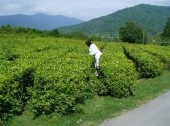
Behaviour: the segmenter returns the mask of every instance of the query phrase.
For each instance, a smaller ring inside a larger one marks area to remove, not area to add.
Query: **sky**
[[[39,13],[42,13],[52,15],[60,15],[77,18],[86,21],[102,16],[113,13],[117,11],[125,8],[134,6],[140,4],[147,4],[163,6],[170,6],[170,0],[0,0],[0,16],[5,15],[22,14],[31,15]]]

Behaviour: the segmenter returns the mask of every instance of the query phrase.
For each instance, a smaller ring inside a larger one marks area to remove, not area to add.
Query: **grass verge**
[[[139,80],[136,85],[135,96],[133,96],[126,98],[122,99],[118,99],[110,97],[100,97],[96,96],[92,99],[87,100],[84,106],[83,105],[84,112],[80,114],[74,114],[67,116],[60,117],[56,116],[55,115],[50,117],[40,116],[39,118],[33,119],[33,115],[29,110],[29,109],[23,113],[24,114],[20,116],[16,116],[10,119],[5,125],[8,126],[96,126],[101,123],[106,119],[112,118],[119,115],[124,112],[125,112],[142,104],[154,98],[170,89],[170,72],[165,72],[164,74],[156,78]]]

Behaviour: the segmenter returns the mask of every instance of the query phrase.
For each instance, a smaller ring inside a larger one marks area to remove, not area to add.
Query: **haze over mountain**
[[[60,27],[72,25],[78,24],[83,22],[84,21],[75,18],[63,16],[61,15],[56,15],[54,16],[43,14],[30,15],[16,14],[17,15],[0,16],[0,26],[9,24],[15,27],[17,27],[19,26],[33,28],[41,30],[47,30],[54,29]]]
[[[90,20],[91,21],[84,22],[80,24],[68,27],[59,28],[60,31],[64,32],[79,31],[83,32],[87,34],[95,34],[104,36],[109,35],[117,35],[121,26],[125,24],[125,22],[130,21],[140,24],[144,29],[150,33],[150,34],[155,35],[159,34],[162,30],[163,29],[167,19],[167,17],[170,17],[170,7],[160,6],[144,4],[140,4],[133,7],[126,8],[105,16]]]

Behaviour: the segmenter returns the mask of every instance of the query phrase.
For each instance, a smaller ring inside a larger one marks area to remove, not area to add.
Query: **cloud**
[[[131,0],[86,0],[82,1],[78,0],[39,0],[28,0],[30,1],[24,0],[1,0],[0,3],[0,15],[19,14],[28,14],[45,13],[55,15],[62,15],[79,18],[84,20],[88,20],[94,18],[106,15],[114,12],[121,9],[143,3],[148,4],[158,5],[165,6],[170,6],[170,1],[168,0],[135,0],[137,1]]]

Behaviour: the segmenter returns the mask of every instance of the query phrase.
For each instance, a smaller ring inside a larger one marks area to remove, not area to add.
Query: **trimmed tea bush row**
[[[19,75],[15,75],[15,73],[13,77],[8,76],[0,75],[0,120],[6,120],[6,119],[14,114],[20,114],[23,110],[25,106],[26,105],[28,100],[29,100],[31,95],[29,91],[29,88],[33,86],[34,74],[34,69],[28,69],[30,68],[26,69],[21,73]]]
[[[142,46],[144,45],[138,45],[139,47],[145,51],[158,57],[164,62],[169,70],[170,70],[170,47],[168,50],[168,47],[162,47],[155,45],[148,45]]]
[[[137,47],[138,46],[127,44],[125,44],[123,45],[125,53],[126,54],[128,58],[132,59],[136,65],[136,69],[139,73],[140,77],[148,78],[158,76],[165,70],[165,66],[161,60],[161,59],[155,56],[144,51]]]
[[[12,41],[5,40],[1,40],[1,44],[0,48],[2,53],[0,54],[2,58],[0,58],[0,63],[1,61],[0,68],[0,120],[5,120],[13,115],[19,114],[23,111],[25,106],[31,97],[31,92],[30,90],[33,86],[34,76],[35,70],[33,66],[35,66],[36,62],[35,60],[27,59],[23,59],[22,57],[18,57],[16,58],[14,54],[19,54],[19,55],[27,51],[29,49],[27,49],[23,52],[18,53],[16,50],[20,48],[24,48],[24,46],[18,41],[14,43],[13,44],[12,39],[9,39]]]
[[[115,44],[109,43],[111,44],[107,44],[107,45],[104,49],[103,54],[101,60],[101,67],[106,78],[104,83],[107,89],[107,93],[112,96],[119,97],[126,97],[132,94],[133,94],[134,85],[137,79],[138,75],[135,69],[134,63],[130,60],[128,60],[126,56],[125,56],[122,48],[120,44]]]
[[[90,69],[87,69],[89,64],[88,63],[89,58],[86,56],[81,54],[77,55],[77,53],[72,52],[72,53],[62,57],[50,60],[49,60],[45,63],[38,66],[37,68],[35,82],[31,103],[35,113],[38,115],[41,114],[50,114],[54,112],[64,114],[68,114],[74,111],[78,112],[81,111],[80,104],[84,103],[84,100],[92,96],[94,92],[94,88],[92,87],[96,84],[95,80],[98,80],[90,73]]]

